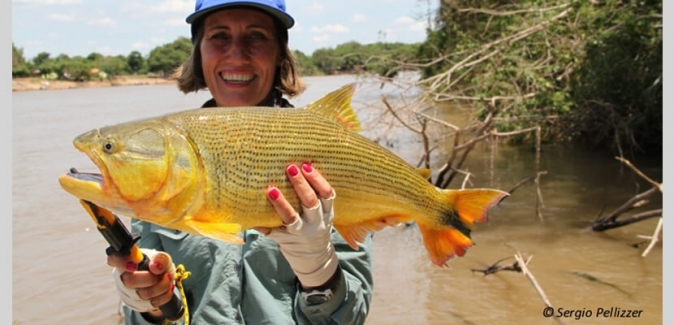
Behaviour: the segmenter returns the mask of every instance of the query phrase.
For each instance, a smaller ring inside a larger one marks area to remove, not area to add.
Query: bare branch
[[[506,257],[496,262],[488,267],[484,269],[471,269],[472,272],[481,272],[485,276],[496,273],[502,271],[507,271],[522,272],[522,268],[519,265],[518,261],[513,262],[511,265],[500,265],[498,264],[513,257]],[[528,257],[526,261],[528,264]]]
[[[596,221],[595,224],[599,224],[604,223],[608,221],[615,221],[619,215],[630,210],[635,208],[641,206],[644,199],[649,197],[658,191],[657,187],[654,187],[649,190],[634,196],[621,206],[612,212],[607,216]]]
[[[433,117],[423,113],[415,113],[417,114],[424,117],[424,118],[438,123],[448,127],[454,130],[459,130],[459,127],[447,122]]]
[[[520,14],[525,13],[541,13],[554,10],[562,9],[570,6],[572,4],[568,3],[560,5],[546,8],[537,9],[539,8],[521,9],[522,10],[505,11],[499,11],[486,9],[470,8],[466,8],[457,10],[457,12],[464,13],[462,12],[471,13],[478,13],[487,14],[493,16],[504,16]]]
[[[662,184],[656,182],[648,177],[644,174],[638,169],[629,161],[623,158],[619,157],[614,157],[618,160],[622,162],[632,169],[633,171],[643,178],[648,182],[654,186],[661,192],[662,192]]]
[[[662,216],[662,209],[655,209],[638,214],[619,220],[614,218],[602,219],[601,222],[596,221],[592,227],[592,230],[597,231],[602,231],[606,230],[620,227],[651,218]]]
[[[643,238],[650,239],[650,242],[648,246],[642,254],[642,258],[648,255],[651,250],[655,245],[658,241],[659,236],[662,230],[662,224],[663,220],[662,216],[659,220],[655,230],[652,236],[639,236],[637,237]]]
[[[411,131],[420,135],[421,131],[414,128],[409,125],[402,119],[401,119],[395,111],[388,102],[386,98],[387,97],[382,97],[382,101],[386,106],[389,111],[400,123]]]

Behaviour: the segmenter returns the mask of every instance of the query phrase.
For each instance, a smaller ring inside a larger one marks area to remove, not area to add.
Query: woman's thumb
[[[153,250],[153,251],[143,252],[149,257],[149,263],[148,268],[150,272],[157,275],[161,275],[165,273],[169,273],[174,275],[175,269],[173,265],[172,259],[170,255],[165,252],[157,251]]]

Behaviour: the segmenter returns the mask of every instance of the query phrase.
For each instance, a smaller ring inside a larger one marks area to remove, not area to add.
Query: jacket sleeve
[[[299,324],[364,324],[368,312],[372,297],[373,286],[372,247],[371,235],[368,235],[363,243],[359,243],[359,250],[353,250],[337,232],[333,229],[332,239],[339,261],[343,277],[332,299],[324,304],[308,306],[302,298],[298,290],[295,300],[295,313]]]

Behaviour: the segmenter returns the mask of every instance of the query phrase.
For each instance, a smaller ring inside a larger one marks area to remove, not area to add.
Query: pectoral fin
[[[218,223],[204,222],[188,218],[186,218],[185,225],[193,230],[193,233],[203,236],[216,239],[234,244],[244,244],[243,240],[235,234],[242,232],[241,225],[234,223]]]
[[[335,228],[346,241],[353,250],[358,250],[358,243],[364,242],[365,238],[369,233],[381,230],[382,229],[387,226],[395,226],[404,221],[401,217],[395,216],[392,216],[383,218],[370,220],[360,223],[348,225],[335,225]]]

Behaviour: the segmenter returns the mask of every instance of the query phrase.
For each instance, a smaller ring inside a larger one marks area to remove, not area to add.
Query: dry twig
[[[662,230],[662,223],[663,219],[662,216],[659,220],[655,230],[652,236],[638,236],[639,238],[650,239],[650,242],[648,246],[644,251],[642,254],[642,258],[648,255],[651,250],[655,245],[658,241],[658,239]]]

